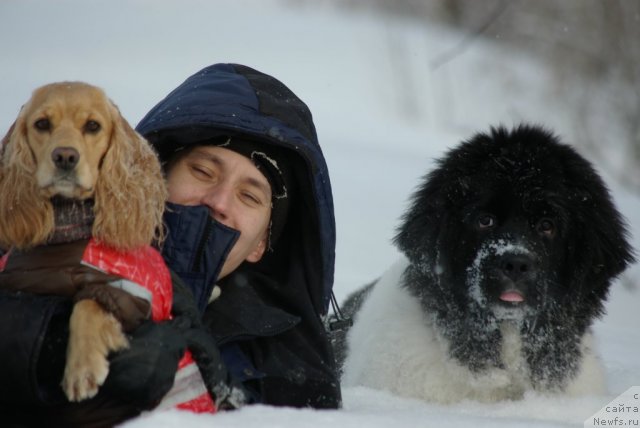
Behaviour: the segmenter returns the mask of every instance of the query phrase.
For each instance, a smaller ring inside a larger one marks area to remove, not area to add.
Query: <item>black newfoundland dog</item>
[[[344,360],[343,381],[345,385],[362,385],[390,390],[398,394],[439,402],[453,402],[465,399],[488,401],[521,398],[527,390],[577,395],[604,392],[604,378],[589,326],[601,315],[611,282],[633,259],[622,217],[613,204],[607,188],[590,163],[543,128],[523,125],[512,130],[497,128],[486,134],[479,134],[447,153],[415,193],[394,241],[405,256],[375,283],[353,294],[345,304],[344,311],[354,316],[355,323],[345,338],[337,338],[339,360]]]

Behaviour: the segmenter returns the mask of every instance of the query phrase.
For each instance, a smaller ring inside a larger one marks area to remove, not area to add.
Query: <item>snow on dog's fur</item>
[[[448,153],[427,177],[414,195],[394,241],[405,255],[375,283],[353,294],[343,307],[356,321],[346,337],[336,339],[338,359],[343,361],[343,384],[388,389],[396,394],[439,402],[453,402],[465,399],[492,401],[521,398],[529,390],[577,395],[604,391],[604,377],[591,332],[591,323],[601,315],[611,282],[633,259],[622,218],[617,211],[602,180],[586,160],[547,131],[537,127],[522,126],[510,131],[500,127],[487,134],[479,134]]]

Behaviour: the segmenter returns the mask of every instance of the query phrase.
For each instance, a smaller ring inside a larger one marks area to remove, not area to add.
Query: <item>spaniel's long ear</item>
[[[159,161],[151,146],[132,128],[120,114],[117,107],[112,105],[113,129],[108,150],[104,156],[96,184],[94,211],[96,215],[93,228],[93,237],[119,249],[130,249],[162,240],[162,216],[167,195],[167,191]]]
[[[2,141],[0,165],[0,246],[5,248],[14,247],[21,249],[28,248],[45,242],[53,230],[54,226],[53,208],[49,200],[42,197],[36,182],[36,165],[34,156],[27,142],[27,130],[24,116],[25,107]]]

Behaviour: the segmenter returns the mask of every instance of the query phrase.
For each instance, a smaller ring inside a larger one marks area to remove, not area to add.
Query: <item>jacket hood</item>
[[[335,247],[335,222],[331,187],[326,163],[318,141],[311,113],[306,105],[289,89],[277,79],[245,66],[234,64],[217,64],[205,68],[191,76],[156,105],[138,124],[137,131],[150,141],[158,153],[162,162],[166,162],[176,152],[195,144],[201,144],[221,135],[238,136],[263,144],[269,145],[286,154],[293,167],[296,183],[296,196],[287,227],[283,233],[287,238],[278,243],[272,254],[267,253],[256,267],[265,273],[275,276],[293,290],[276,290],[277,297],[296,301],[301,286],[305,286],[316,313],[323,315],[327,313],[334,277]]]

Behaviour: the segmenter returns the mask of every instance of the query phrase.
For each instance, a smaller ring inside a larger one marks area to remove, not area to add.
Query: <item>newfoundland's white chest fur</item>
[[[502,368],[492,368],[475,372],[451,357],[449,343],[415,297],[401,285],[403,273],[408,265],[408,261],[402,258],[385,273],[375,286],[355,316],[355,322],[348,335],[348,350],[343,372],[343,385],[348,386],[359,385],[388,390],[399,395],[443,403],[449,403],[467,399],[489,402],[508,399],[520,399],[526,391],[536,389],[532,386],[528,366],[523,356],[521,334],[515,321],[503,321],[500,326]],[[581,358],[575,362],[577,370],[564,389],[560,392],[572,395],[595,394],[604,392],[604,376],[600,362],[593,350],[593,339],[591,333],[585,333],[580,341]]]

